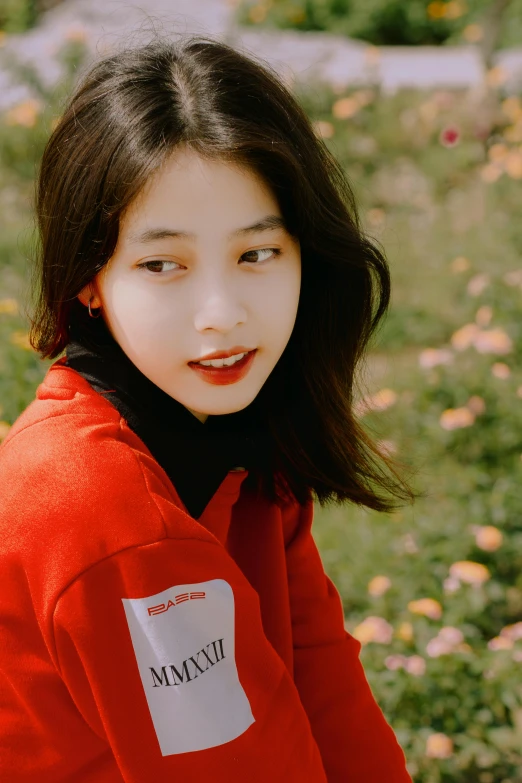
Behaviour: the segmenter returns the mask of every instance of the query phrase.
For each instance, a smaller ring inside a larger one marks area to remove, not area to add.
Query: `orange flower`
[[[453,430],[468,427],[474,424],[475,420],[475,416],[469,408],[465,407],[461,407],[456,409],[447,409],[441,414],[439,422],[442,428],[446,430]]]
[[[29,99],[10,109],[6,114],[6,123],[11,126],[16,125],[28,127],[34,127],[37,117],[40,112],[42,106],[40,101],[33,99]]]
[[[478,526],[475,532],[476,545],[484,551],[495,551],[502,545],[503,539],[503,534],[497,527],[491,526]]]
[[[492,365],[491,370],[493,376],[499,379],[505,380],[510,377],[511,373],[511,369],[508,365],[502,362],[497,362]]]
[[[493,313],[492,307],[488,305],[484,305],[479,308],[476,313],[475,318],[476,323],[481,327],[485,327],[490,323]]]
[[[465,350],[472,345],[476,335],[480,332],[479,326],[475,323],[469,323],[458,329],[451,337],[451,343],[454,348],[459,351]]]
[[[334,127],[331,122],[325,121],[318,121],[314,123],[314,127],[318,135],[322,138],[331,138],[334,134]]]
[[[477,332],[475,336],[473,342],[475,349],[480,353],[485,354],[489,353],[496,354],[506,354],[512,351],[513,345],[511,339],[504,330],[499,328]]]
[[[442,615],[442,607],[440,603],[434,599],[430,598],[424,598],[418,600],[410,601],[407,606],[408,610],[413,613],[425,616],[435,620],[440,618]]]
[[[379,575],[371,580],[368,585],[368,593],[375,597],[379,597],[383,595],[391,586],[391,580],[387,576]]]
[[[500,636],[504,638],[508,638],[513,640],[513,641],[517,640],[522,639],[522,621],[509,625],[503,627],[500,632]]]
[[[357,626],[351,634],[364,645],[370,642],[374,642],[383,644],[387,644],[391,642],[393,634],[393,628],[385,619],[377,616],[370,616]]]
[[[491,578],[489,570],[482,564],[471,561],[457,561],[451,565],[449,570],[452,577],[456,578],[465,583],[475,585],[479,585]]]
[[[503,637],[497,636],[490,640],[487,645],[488,649],[495,651],[499,650],[503,650],[512,649],[514,644],[513,640],[507,637]]]
[[[453,742],[450,737],[442,733],[433,733],[428,738],[426,744],[426,756],[433,758],[449,758],[453,753]]]
[[[471,266],[469,259],[463,256],[457,256],[451,264],[451,268],[454,273],[460,273],[466,271]]]
[[[484,413],[486,409],[484,399],[477,395],[473,395],[467,402],[465,407],[467,407],[475,416],[480,415]]]

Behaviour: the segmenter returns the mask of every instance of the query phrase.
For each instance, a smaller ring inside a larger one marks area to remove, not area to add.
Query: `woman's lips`
[[[202,379],[211,384],[216,385],[226,385],[235,383],[245,377],[253,363],[258,349],[255,350],[248,353],[239,361],[230,366],[224,366],[220,368],[209,366],[204,366],[193,362],[189,362],[189,367],[198,373]]]

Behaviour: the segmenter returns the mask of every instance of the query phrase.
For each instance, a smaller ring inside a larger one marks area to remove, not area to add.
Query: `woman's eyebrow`
[[[145,244],[166,238],[180,238],[194,241],[198,236],[193,233],[166,227],[154,227],[139,233],[134,233],[129,236],[129,242],[133,244]],[[286,224],[282,217],[275,215],[268,215],[251,225],[237,229],[229,234],[228,239],[230,240],[236,237],[281,228],[286,229]]]

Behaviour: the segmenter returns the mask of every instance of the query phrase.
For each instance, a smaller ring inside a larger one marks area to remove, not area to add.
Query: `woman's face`
[[[177,148],[166,166],[150,182],[122,217],[117,245],[109,262],[79,296],[85,306],[92,295],[91,309],[102,306],[102,315],[112,335],[132,362],[147,378],[204,422],[208,415],[229,414],[243,409],[254,400],[286,347],[296,321],[301,282],[300,244],[282,226],[238,232],[271,216],[282,217],[275,198],[257,175],[226,163],[206,161],[185,148]],[[187,364],[215,351],[225,351],[238,345],[257,350],[246,375],[238,381],[224,385],[212,384]],[[188,236],[174,236],[174,232],[184,232]],[[271,251],[272,247],[281,251],[280,256]]]

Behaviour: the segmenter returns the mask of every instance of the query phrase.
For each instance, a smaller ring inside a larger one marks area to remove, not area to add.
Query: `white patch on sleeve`
[[[162,756],[208,749],[229,742],[244,733],[255,720],[246,694],[239,680],[236,664],[234,624],[235,618],[234,595],[230,584],[221,578],[193,584],[176,585],[160,593],[139,599],[122,599],[138,667]]]

